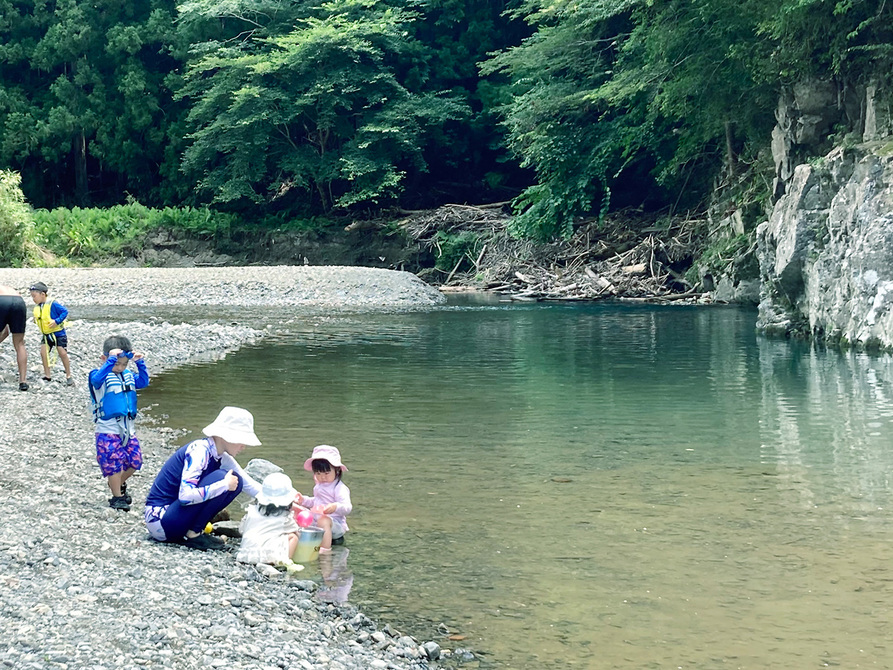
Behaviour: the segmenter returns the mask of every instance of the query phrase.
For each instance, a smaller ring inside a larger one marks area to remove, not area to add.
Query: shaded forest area
[[[779,96],[803,80],[831,81],[843,100],[868,86],[888,90],[893,63],[893,6],[882,1],[810,0],[514,0],[348,0],[279,2],[271,0],[133,0],[0,0],[0,168],[19,176],[25,202],[33,208],[76,213],[38,216],[36,244],[57,244],[55,252],[76,259],[102,250],[101,238],[110,234],[124,241],[124,255],[135,259],[142,251],[130,232],[131,218],[93,224],[84,213],[135,204],[161,213],[180,209],[161,227],[177,237],[185,220],[184,240],[229,237],[234,249],[251,237],[260,246],[283,231],[300,231],[304,241],[327,236],[342,245],[344,221],[380,221],[416,242],[418,266],[440,282],[474,282],[544,297],[703,291],[703,277],[731,266],[747,270],[753,230],[777,195],[770,144]],[[827,130],[826,144],[853,142],[853,112],[841,106],[838,122]],[[366,236],[368,244],[390,246],[389,236]],[[734,213],[736,226],[718,225]]]

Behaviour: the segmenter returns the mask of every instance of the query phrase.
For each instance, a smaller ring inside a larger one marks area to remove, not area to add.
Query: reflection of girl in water
[[[317,591],[317,597],[325,602],[340,603],[347,602],[354,578],[347,565],[347,558],[350,550],[345,547],[326,554],[320,554],[318,560],[324,582]]]

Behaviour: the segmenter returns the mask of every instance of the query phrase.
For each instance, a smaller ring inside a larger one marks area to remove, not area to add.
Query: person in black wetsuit
[[[27,309],[23,298],[14,288],[0,284],[0,343],[10,335],[16,352],[16,357],[19,375],[19,391],[27,391],[29,387],[26,380],[27,370],[27,354],[24,339],[25,327],[27,319]]]

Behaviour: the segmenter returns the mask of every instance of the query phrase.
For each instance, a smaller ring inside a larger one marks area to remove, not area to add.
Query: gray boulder
[[[893,350],[893,210],[893,151],[878,142],[851,149],[836,148],[817,164],[802,164],[796,167],[783,195],[776,203],[770,219],[758,227],[757,236],[762,288],[757,328],[763,332],[810,337],[836,343]]]

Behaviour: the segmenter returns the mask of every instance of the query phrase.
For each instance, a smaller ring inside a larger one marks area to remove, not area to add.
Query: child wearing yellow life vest
[[[43,380],[51,381],[51,368],[49,360],[49,354],[52,348],[56,347],[59,357],[63,364],[66,377],[66,385],[74,385],[71,373],[70,361],[67,351],[68,342],[64,322],[68,315],[68,310],[62,305],[55,301],[47,301],[48,286],[41,282],[35,282],[30,288],[30,293],[35,305],[33,312],[34,319],[39,328],[42,335],[41,358],[44,370]]]

